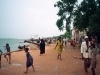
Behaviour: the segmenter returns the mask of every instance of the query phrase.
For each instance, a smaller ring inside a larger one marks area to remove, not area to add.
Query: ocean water
[[[6,52],[5,47],[3,47],[7,44],[5,43],[9,43],[9,44],[11,51],[18,50],[18,47],[19,45],[22,46],[24,45],[24,40],[26,39],[0,39],[0,51],[1,49],[3,53]],[[27,43],[26,43],[27,45],[29,44]]]

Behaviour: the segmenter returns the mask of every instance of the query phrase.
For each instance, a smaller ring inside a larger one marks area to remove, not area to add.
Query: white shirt
[[[68,39],[67,38],[62,40],[65,42],[67,42]]]
[[[90,58],[91,56],[90,57],[90,52],[87,52],[86,53],[87,47],[85,40],[83,43],[82,41],[81,48],[81,53],[83,53],[83,57],[86,58]],[[88,51],[91,49],[89,47]],[[90,43],[89,44],[90,46]]]

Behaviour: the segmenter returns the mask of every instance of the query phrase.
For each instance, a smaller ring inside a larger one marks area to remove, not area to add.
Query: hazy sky
[[[34,35],[39,35],[40,37],[44,37],[60,35],[61,34],[65,32],[60,32],[57,27],[56,25],[56,21],[58,18],[58,16],[56,15],[58,11],[58,8],[54,8],[54,4],[59,0],[0,0],[0,38],[29,38]]]

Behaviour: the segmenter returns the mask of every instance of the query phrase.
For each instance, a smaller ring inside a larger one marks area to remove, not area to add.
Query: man
[[[89,36],[85,36],[85,40],[86,41],[82,42],[81,47],[81,52],[82,60],[84,60],[84,68],[86,73],[89,71],[87,69],[90,67],[91,61],[89,52],[86,51],[89,49],[90,42],[89,44],[88,37]]]
[[[67,45],[66,46],[67,42],[67,38],[65,38],[63,39],[64,43],[65,48]]]
[[[8,63],[8,58],[6,57],[8,54],[9,60],[9,65],[11,62],[11,58],[10,47],[8,43],[7,42],[5,49],[6,51],[7,49],[7,53],[4,54],[4,56],[7,60]]]

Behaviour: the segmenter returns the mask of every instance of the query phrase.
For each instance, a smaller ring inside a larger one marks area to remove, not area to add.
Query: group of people
[[[88,36],[85,36],[84,40],[81,45],[81,56],[83,61],[84,59],[84,67],[85,73],[88,73],[88,68],[90,68],[91,66],[92,75],[96,75],[95,70],[97,63],[97,58],[96,60],[97,54],[100,54],[100,50],[97,46],[96,41],[94,37],[92,37],[91,41],[88,40]],[[63,44],[64,42],[60,36],[58,40],[57,41],[57,45],[56,43],[55,50],[57,48],[58,53],[57,58],[58,59],[62,60],[61,55],[64,45]]]
[[[27,73],[28,71],[28,69],[31,65],[33,69],[34,72],[35,70],[35,69],[33,65],[33,58],[28,51],[29,49],[28,48],[24,48],[26,53],[27,60],[26,61],[26,71],[23,73]],[[40,56],[43,54],[45,54],[45,42],[42,38],[41,41],[40,39],[38,43],[32,42],[34,44],[38,45],[40,49]]]
[[[23,73],[27,73],[28,71],[28,69],[31,65],[33,69],[34,72],[35,70],[33,64],[33,58],[28,51],[30,49],[26,48],[24,50],[26,54],[26,59],[27,57],[26,62],[26,71]],[[6,49],[7,51],[8,52],[4,53],[4,56],[9,64],[11,64],[11,53],[9,44],[7,43],[5,47],[5,51]],[[0,49],[0,54],[1,52],[0,57],[0,69],[1,67],[1,59],[2,51]],[[8,55],[8,59],[7,57]]]
[[[88,40],[88,36],[85,36],[85,40],[82,42],[81,47],[81,56],[83,61],[84,59],[84,69],[87,74],[88,72],[88,68],[91,66],[92,75],[96,75],[95,70],[97,61],[96,57],[97,55],[100,51],[98,47],[96,46],[95,42],[95,38],[93,37],[91,41]],[[61,55],[63,48],[65,48],[64,43],[64,42],[60,36],[57,41],[56,45],[54,49],[58,48],[57,49],[58,55],[57,54],[57,59],[62,60]],[[27,60],[26,61],[26,71],[23,73],[27,73],[28,71],[28,69],[31,65],[33,69],[34,72],[35,70],[35,69],[33,65],[33,58],[28,51],[29,49],[28,48],[24,48],[25,50]],[[39,43],[35,43],[33,42],[31,43],[39,45],[40,49],[40,57],[41,55],[41,54],[45,54],[45,42],[42,38]],[[9,63],[10,65],[11,61],[11,55],[10,48],[9,44],[6,44],[5,48],[7,51],[8,52],[4,54],[4,56],[7,60]],[[7,57],[8,54],[9,60]]]
[[[96,55],[97,57],[97,55],[100,51],[100,50],[97,46],[95,42],[95,38],[93,36],[91,41],[88,40],[88,36],[85,36],[85,39],[83,43],[82,41],[81,48],[81,52],[82,60],[84,60],[84,69],[87,74],[88,72],[88,68],[90,68],[91,66],[92,75],[96,75],[95,70],[97,62]]]

